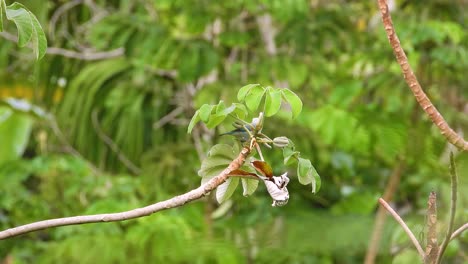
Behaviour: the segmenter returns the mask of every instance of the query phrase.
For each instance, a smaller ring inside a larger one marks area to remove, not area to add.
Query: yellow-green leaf
[[[291,107],[292,113],[292,117],[295,118],[299,115],[302,110],[303,104],[301,100],[295,93],[290,90],[286,88],[284,88],[283,90],[282,88],[282,93],[285,99],[289,104]]]
[[[273,90],[269,89],[266,93],[265,104],[265,114],[267,117],[275,115],[279,110],[281,106],[281,90]]]

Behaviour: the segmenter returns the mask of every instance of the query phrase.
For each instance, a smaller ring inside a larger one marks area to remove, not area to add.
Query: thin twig
[[[97,110],[95,108],[92,112],[92,123],[96,133],[101,140],[116,154],[119,160],[123,163],[126,168],[130,170],[133,174],[137,175],[141,173],[141,169],[137,166],[129,159],[124,154],[117,145],[110,137],[105,134],[101,127],[99,123]]]
[[[371,264],[375,263],[375,259],[377,255],[381,238],[385,223],[386,219],[385,210],[383,207],[379,207],[375,218],[375,222],[372,233],[368,248],[365,259],[365,264]],[[404,159],[400,158],[399,162],[393,170],[390,176],[386,186],[385,191],[382,197],[385,201],[391,201],[393,198],[393,196],[396,191],[399,184],[402,172],[405,164]]]
[[[86,51],[82,52],[78,52],[70,50],[54,47],[48,47],[46,53],[52,55],[58,55],[63,56],[68,58],[72,58],[82,60],[90,61],[107,59],[119,57],[123,56],[125,51],[123,47],[119,48],[113,50],[100,52],[90,52]]]
[[[437,197],[435,192],[431,192],[428,199],[427,220],[427,227],[428,231],[427,234],[426,255],[425,259],[426,263],[435,264],[437,259],[438,252],[437,231],[437,204],[436,199]]]
[[[180,114],[184,111],[184,109],[181,105],[173,110],[168,114],[163,117],[157,121],[153,123],[153,129],[158,129],[173,120]]]
[[[8,229],[0,232],[0,240],[39,230],[54,227],[79,224],[103,222],[109,222],[120,221],[137,218],[150,215],[156,212],[181,206],[187,203],[201,198],[205,196],[227,180],[229,173],[241,167],[245,161],[251,150],[247,147],[244,147],[239,154],[237,158],[232,161],[227,168],[218,175],[199,187],[184,194],[144,207],[117,213],[78,216],[45,220]]]
[[[64,57],[90,61],[107,59],[119,57],[124,55],[125,49],[123,48],[118,48],[113,50],[100,52],[93,52],[89,51],[79,52],[74,51],[56,47],[48,47],[46,53],[47,54],[64,56]],[[18,41],[17,37],[11,33],[5,32],[0,32],[0,36],[10,41],[17,43]],[[30,45],[27,46],[30,47]]]
[[[413,93],[417,101],[422,108],[428,115],[432,121],[439,129],[441,133],[450,143],[463,150],[468,152],[468,142],[455,132],[447,123],[443,117],[424,92],[409,64],[408,59],[395,32],[388,6],[386,0],[378,0],[378,2],[384,26],[386,33],[395,55],[397,61],[400,65],[406,82]]]
[[[401,218],[391,207],[384,199],[380,198],[379,197],[379,202],[393,217],[402,227],[416,248],[422,260],[426,259],[425,258],[425,254],[420,244],[414,235],[406,224]]]
[[[458,182],[455,162],[454,159],[453,152],[451,152],[450,155],[450,164],[451,186],[451,196],[450,213],[448,226],[446,236],[443,241],[439,249],[436,263],[441,263],[442,257],[445,250],[450,240],[450,238],[454,228],[454,221],[456,212],[457,192]]]
[[[468,229],[468,223],[465,223],[465,224],[456,230],[455,230],[451,236],[450,240],[453,240],[454,239],[466,230]]]

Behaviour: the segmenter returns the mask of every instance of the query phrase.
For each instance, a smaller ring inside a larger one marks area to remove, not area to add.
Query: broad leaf
[[[187,133],[191,133],[192,130],[196,123],[197,123],[201,120],[200,115],[200,114],[199,110],[197,110],[191,120],[188,126]]]
[[[252,88],[255,87],[260,86],[260,84],[249,84],[247,85],[242,87],[239,91],[237,97],[238,101],[243,101]]]
[[[241,179],[241,181],[243,189],[243,195],[245,196],[249,196],[255,192],[258,186],[259,182],[258,180],[252,179]]]
[[[291,107],[292,113],[292,117],[295,118],[299,115],[302,110],[302,108],[303,104],[301,100],[295,93],[288,89],[284,88],[283,90],[282,88],[282,93],[285,99],[289,104]]]
[[[265,114],[267,117],[275,115],[279,110],[281,106],[281,90],[276,90],[268,89],[266,93],[265,104]]]
[[[297,171],[299,182],[304,185],[311,183],[312,181],[311,177],[308,176],[310,170],[312,166],[310,160],[302,158],[299,158]]]
[[[233,177],[235,178],[230,178],[224,183],[219,186],[218,187],[216,191],[216,198],[218,202],[218,203],[222,203],[229,199],[232,195],[237,187],[239,182],[239,178]]]
[[[27,9],[21,4],[16,2],[6,7],[6,15],[7,19],[12,21],[16,24],[18,31],[18,45],[23,48],[29,41],[33,35],[33,26],[31,16]]]
[[[30,12],[28,13],[31,15],[31,19],[33,27],[32,41],[33,45],[33,50],[37,60],[41,59],[46,53],[47,47],[47,40],[40,24],[36,17]]]
[[[299,158],[297,170],[298,178],[300,183],[304,185],[310,184],[311,182],[312,186],[312,192],[315,193],[319,190],[321,185],[321,181],[319,176],[316,170],[312,165],[309,159]]]
[[[245,102],[248,109],[252,111],[256,111],[262,100],[263,96],[265,92],[264,88],[259,86],[256,86],[252,88],[245,98]]]
[[[292,163],[296,160],[293,158],[297,158],[300,153],[297,150],[296,152],[294,146],[288,145],[290,146],[288,146],[284,148],[283,149],[284,164],[287,165],[293,164]],[[291,141],[290,142],[291,144]]]
[[[211,105],[206,104],[202,105],[198,111],[199,111],[199,114],[201,121],[206,122],[204,123],[208,122],[209,119],[212,111],[214,107],[214,105]]]
[[[237,152],[236,154],[236,149],[229,145],[225,144],[218,144],[213,146],[208,153],[207,157],[203,160],[201,168],[198,173],[202,178],[202,184],[208,181],[208,180],[222,172],[225,168],[226,169],[232,160],[236,158]]]

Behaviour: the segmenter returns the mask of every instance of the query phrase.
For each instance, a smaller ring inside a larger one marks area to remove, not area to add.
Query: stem
[[[456,167],[453,155],[453,151],[450,154],[450,160],[451,190],[451,198],[450,209],[449,224],[448,226],[446,235],[439,249],[439,250],[436,263],[441,263],[442,257],[445,250],[451,238],[451,235],[454,228],[454,221],[456,212],[457,192],[458,181],[457,178]]]
[[[465,223],[464,225],[459,228],[456,231],[455,230],[451,236],[450,240],[453,240],[454,239],[466,230],[468,229],[468,223]]]
[[[437,211],[436,194],[435,192],[431,192],[428,199],[427,220],[427,226],[428,230],[427,235],[426,256],[425,263],[435,264],[437,259],[438,253],[437,230]]]
[[[379,202],[394,218],[402,227],[416,248],[422,260],[426,259],[425,258],[425,254],[420,244],[414,235],[406,224],[401,218],[391,207],[384,199],[380,198],[379,197]]]

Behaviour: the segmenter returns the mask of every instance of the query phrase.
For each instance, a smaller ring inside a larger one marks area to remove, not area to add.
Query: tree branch
[[[443,254],[450,240],[450,238],[454,228],[454,222],[456,210],[457,194],[458,181],[453,153],[451,151],[450,156],[450,160],[451,190],[451,199],[450,210],[449,221],[446,236],[443,241],[438,251],[438,254],[436,263],[441,263],[442,257]]]
[[[91,215],[68,217],[41,221],[12,228],[0,232],[0,240],[43,229],[54,227],[79,224],[103,222],[109,222],[120,221],[137,218],[150,215],[156,212],[181,206],[187,203],[201,198],[205,196],[227,180],[230,172],[241,167],[250,153],[250,148],[244,147],[239,154],[237,158],[230,163],[229,166],[218,175],[199,187],[184,194],[144,207],[123,212],[115,213]]]
[[[388,204],[384,199],[380,198],[379,197],[379,202],[394,218],[402,227],[416,248],[419,254],[423,261],[425,258],[425,254],[420,244],[414,235],[406,224],[401,218]]]
[[[424,92],[409,64],[406,54],[400,44],[398,36],[396,35],[386,0],[378,0],[379,7],[381,12],[383,22],[386,33],[395,55],[397,61],[400,65],[406,82],[413,93],[417,101],[422,108],[428,115],[432,121],[439,129],[441,133],[450,143],[463,150],[468,152],[468,142],[455,132],[448,124]]]
[[[89,51],[79,52],[74,51],[56,47],[48,47],[46,53],[52,55],[58,55],[66,57],[71,58],[82,60],[92,61],[97,60],[108,59],[123,56],[126,49],[122,48],[118,48],[113,50],[100,52],[93,52]],[[6,32],[0,32],[0,36],[10,41],[17,43],[18,41],[16,36],[10,33]]]
[[[468,223],[465,223],[464,225],[459,228],[455,231],[453,233],[451,236],[450,240],[456,239],[455,238],[466,230],[468,229]]]

